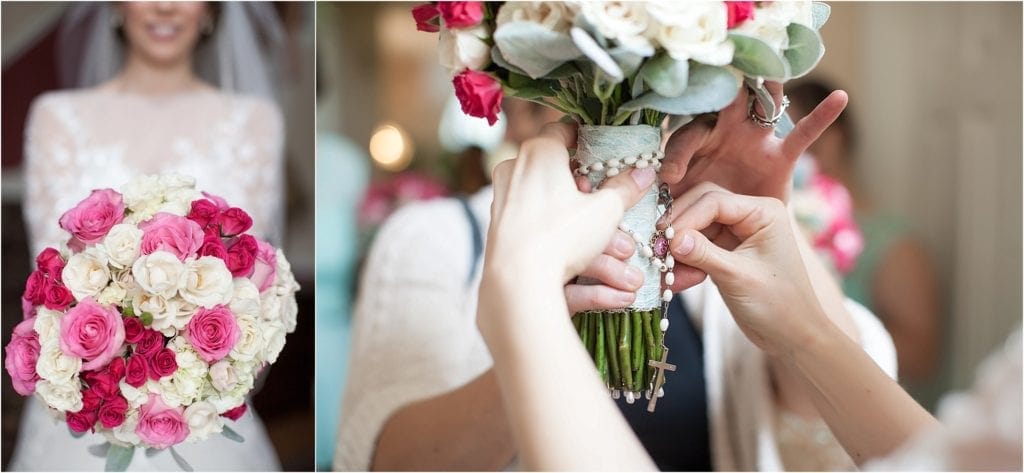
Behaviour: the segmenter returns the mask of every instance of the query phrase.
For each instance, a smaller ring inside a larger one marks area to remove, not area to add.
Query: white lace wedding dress
[[[279,245],[283,220],[283,124],[278,108],[266,101],[208,89],[157,96],[131,94],[100,88],[50,93],[34,101],[26,131],[26,159],[24,212],[34,256],[45,247],[59,245],[69,237],[58,227],[59,216],[89,194],[91,189],[121,186],[136,175],[172,172],[196,177],[198,189],[222,196],[231,204],[246,209],[254,219],[253,234]],[[104,436],[91,433],[77,439],[71,436],[65,424],[54,420],[39,400],[29,399],[25,405],[16,449],[9,470],[104,470],[104,459],[89,454],[87,447],[105,442]],[[239,421],[227,423],[246,440],[241,444],[218,435],[202,442],[178,445],[174,449],[197,470],[218,471],[238,470],[253,471],[280,470],[280,465],[263,425],[251,407]],[[180,469],[168,451],[149,457],[137,450],[129,470],[143,471]]]

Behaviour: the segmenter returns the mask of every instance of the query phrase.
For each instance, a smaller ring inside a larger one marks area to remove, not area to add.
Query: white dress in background
[[[174,172],[195,177],[198,189],[224,197],[229,204],[245,209],[253,217],[253,234],[280,246],[284,211],[283,124],[279,109],[268,101],[208,89],[154,96],[118,92],[103,88],[48,93],[38,98],[33,105],[26,130],[24,213],[33,256],[48,246],[58,247],[69,237],[57,224],[61,214],[89,195],[92,189],[122,186],[137,175]],[[104,459],[91,455],[86,448],[106,441],[102,435],[91,433],[77,439],[71,436],[64,422],[54,420],[39,400],[26,401],[16,448],[8,468],[12,470],[104,470]],[[247,440],[241,444],[216,435],[203,442],[178,444],[174,449],[197,470],[217,471],[240,470],[255,471],[280,470],[279,462],[264,427],[251,405],[249,411],[237,422],[226,423]],[[180,470],[168,451],[149,457],[137,450],[129,469],[139,471]]]

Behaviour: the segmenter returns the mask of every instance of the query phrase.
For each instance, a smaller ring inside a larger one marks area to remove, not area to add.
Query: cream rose
[[[653,54],[653,48],[646,36],[652,20],[649,15],[643,2],[617,1],[585,1],[580,3],[580,9],[579,14],[595,27],[598,33],[608,39],[616,41],[632,50],[650,50]]]
[[[144,291],[137,291],[132,297],[132,306],[136,314],[148,313],[154,317],[150,328],[160,331],[168,336],[173,336],[178,330],[182,330],[190,321],[196,310],[196,306],[176,297],[169,299],[162,296],[150,294]]]
[[[33,327],[39,336],[39,340],[58,340],[60,335],[60,319],[63,314],[41,306],[37,308],[36,318]]]
[[[472,28],[456,30],[442,29],[440,33],[438,51],[440,64],[446,68],[454,75],[466,69],[481,70],[490,63],[490,46],[484,41],[488,36],[488,30],[483,25]]]
[[[36,363],[36,371],[42,379],[61,385],[70,384],[73,380],[77,383],[76,378],[81,369],[82,361],[80,358],[65,355],[57,339],[47,339],[41,347],[39,356]]]
[[[539,24],[552,31],[566,33],[573,25],[575,16],[579,9],[578,2],[536,1],[525,1],[523,2],[506,2],[500,9],[496,18],[496,23],[498,27],[506,23],[518,21],[525,21]]]
[[[140,254],[140,245],[143,232],[134,225],[130,224],[120,223],[112,227],[102,242],[107,254],[110,266],[120,269],[127,268],[131,266]]]
[[[124,301],[127,296],[127,291],[122,287],[112,282],[112,283],[102,290],[96,299],[100,304],[111,305],[119,305]]]
[[[89,297],[95,297],[106,287],[110,280],[110,274],[107,257],[100,246],[95,246],[87,249],[70,257],[62,272],[62,278],[65,285],[70,290],[78,301]]]
[[[218,413],[222,413],[238,406],[244,402],[255,381],[255,376],[253,364],[239,363],[235,367],[239,379],[234,388],[226,392],[213,392],[205,399],[216,407]]]
[[[83,406],[82,397],[80,390],[80,384],[76,379],[73,383],[59,384],[44,380],[37,382],[35,391],[46,404],[59,411],[68,412],[76,412],[81,410]]]
[[[731,63],[735,46],[728,38],[728,10],[723,2],[653,2],[646,5],[651,18],[656,19],[657,26],[654,30],[653,39],[667,51],[672,58],[681,61],[693,60],[705,64],[723,66]]]
[[[236,322],[239,328],[240,335],[238,341],[229,353],[230,359],[247,362],[254,360],[264,352],[264,341],[260,331],[261,324],[259,324],[256,318],[246,315],[236,313]]]
[[[215,406],[208,402],[200,401],[194,403],[185,409],[184,413],[184,417],[189,427],[189,434],[188,441],[195,441],[204,440],[212,434],[221,432],[223,429],[223,422]]]
[[[233,292],[229,305],[230,311],[238,316],[246,315],[256,319],[261,316],[261,299],[259,290],[251,280],[247,278],[235,278],[233,281]]]
[[[135,432],[138,424],[139,413],[137,405],[132,408],[130,408],[123,423],[109,431],[104,431],[104,434],[111,443],[120,443],[124,445],[137,445],[141,443],[141,440]],[[144,400],[140,405],[145,404]],[[145,399],[148,400],[148,394]]]
[[[281,321],[270,321],[260,323],[260,334],[263,340],[264,350],[262,358],[269,363],[275,363],[285,344],[285,339],[287,332]]]
[[[738,33],[745,34],[756,37],[764,41],[775,50],[780,52],[788,48],[788,35],[787,28],[790,23],[799,23],[809,27],[813,26],[811,1],[794,1],[763,2],[755,11],[753,18],[746,21],[733,30]]]
[[[184,286],[185,266],[174,254],[160,250],[137,259],[132,268],[132,274],[137,284],[145,291],[151,294],[171,298]]]
[[[238,377],[232,364],[226,360],[221,360],[210,367],[210,375],[212,384],[215,389],[222,392],[232,390],[238,383]]]
[[[201,307],[209,307],[230,302],[234,289],[233,278],[222,259],[211,256],[204,256],[197,259],[186,261],[185,266],[184,285],[179,291],[182,298],[187,301]]]

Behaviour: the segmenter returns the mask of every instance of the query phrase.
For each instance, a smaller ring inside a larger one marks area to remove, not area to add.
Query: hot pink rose
[[[98,410],[98,418],[101,424],[104,428],[111,429],[121,425],[124,422],[128,407],[127,400],[120,395],[106,401]]]
[[[200,227],[205,228],[211,225],[215,225],[219,224],[220,210],[218,206],[210,200],[204,199],[199,199],[192,202],[190,211],[187,218],[197,223]]]
[[[135,353],[148,357],[154,355],[162,349],[164,348],[164,337],[160,332],[150,329],[145,329],[140,340],[136,345],[135,349]]]
[[[50,278],[61,282],[62,273],[65,263],[60,254],[55,248],[46,248],[37,256],[36,261],[37,268]]]
[[[120,380],[111,373],[107,372],[104,372],[93,375],[91,382],[90,389],[95,391],[95,393],[105,400],[112,399],[120,394],[119,382]]]
[[[128,343],[135,344],[142,340],[144,328],[140,320],[135,317],[124,317],[125,335],[125,341]]]
[[[222,235],[226,237],[232,237],[243,233],[251,228],[253,222],[250,216],[243,210],[237,207],[233,207],[224,211],[220,216],[221,230]]]
[[[26,282],[25,289],[22,297],[34,305],[42,305],[45,301],[46,278],[42,271],[38,270],[32,272]]]
[[[244,403],[221,414],[221,415],[233,421],[237,421],[247,410],[247,405]]]
[[[417,30],[428,32],[439,32],[439,22],[438,20],[440,13],[436,5],[430,3],[415,6],[411,11],[417,26]]]
[[[186,327],[186,337],[196,350],[201,358],[208,363],[213,363],[225,357],[236,344],[240,336],[240,331],[233,313],[225,305],[218,305],[211,308],[200,308],[195,314]]]
[[[60,329],[60,346],[65,355],[83,358],[82,371],[101,369],[108,364],[123,344],[125,335],[123,323],[120,314],[113,308],[100,305],[91,298],[86,298],[73,307],[61,318]]]
[[[74,302],[74,297],[70,290],[57,281],[51,280],[46,288],[44,296],[44,303],[47,308],[52,310],[61,311],[67,308],[70,304]]]
[[[96,243],[103,239],[111,227],[121,222],[124,217],[125,205],[120,194],[111,189],[102,189],[100,190],[93,190],[90,196],[62,215],[59,221],[61,227],[72,234],[72,241],[78,241],[75,243],[91,244]]]
[[[66,416],[66,422],[71,430],[78,433],[83,433],[92,429],[97,420],[97,415],[95,411],[85,411],[84,410],[74,413],[68,413]]]
[[[483,20],[483,2],[475,1],[442,1],[437,4],[437,8],[447,28],[466,28],[478,25]]]
[[[228,253],[220,236],[216,233],[208,233],[205,235],[203,244],[198,251],[198,256],[212,256],[227,261]]]
[[[227,267],[234,277],[248,277],[252,274],[258,250],[258,244],[255,238],[250,235],[241,235],[232,241],[228,247],[225,263]]]
[[[755,1],[727,1],[725,2],[728,12],[728,17],[727,28],[731,29],[741,24],[747,20],[754,17]]]
[[[204,233],[202,228],[195,222],[184,217],[161,212],[149,220],[140,224],[139,228],[143,230],[143,236],[141,242],[141,254],[150,254],[159,250],[167,251],[175,255],[183,261],[190,256],[195,256],[203,241]]]
[[[103,397],[94,388],[90,388],[82,391],[83,408],[78,412],[84,413],[97,411],[103,403]]]
[[[462,111],[468,115],[487,119],[490,125],[496,123],[503,95],[502,87],[495,79],[486,73],[467,69],[453,78],[455,93],[461,105]]]
[[[177,370],[176,356],[175,352],[169,348],[165,348],[148,359],[149,365],[149,376],[156,381],[164,377],[172,375]]]
[[[145,356],[138,354],[134,354],[129,359],[126,366],[125,382],[131,386],[137,388],[145,384],[148,376],[148,364]]]
[[[217,205],[218,209],[221,211],[227,210],[230,207],[225,199],[219,196],[205,192],[202,192],[202,195]]]
[[[21,299],[23,314],[23,320],[31,318],[36,316],[36,306],[30,301],[22,297]]]
[[[15,391],[24,396],[30,395],[34,392],[36,383],[40,378],[36,371],[36,365],[40,351],[40,345],[37,334],[34,329],[35,318],[28,318],[19,323],[15,328],[10,342],[6,347],[5,366],[11,378]]]
[[[249,278],[257,287],[261,293],[265,291],[273,285],[276,275],[276,249],[267,242],[257,239],[258,247],[253,273]]]
[[[143,441],[152,447],[160,449],[167,448],[185,440],[189,433],[189,427],[183,416],[184,407],[170,408],[164,403],[159,395],[150,393],[148,402],[140,408],[138,424],[135,432]]]

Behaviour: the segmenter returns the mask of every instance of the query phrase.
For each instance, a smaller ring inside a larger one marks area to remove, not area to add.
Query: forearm
[[[833,274],[827,269],[797,226],[795,219],[791,217],[790,221],[801,256],[816,297],[830,320],[835,324],[853,341],[859,342],[860,338],[855,325],[845,306],[846,297],[837,283]]]
[[[494,372],[489,370],[458,389],[402,407],[387,420],[378,439],[372,462],[372,469],[388,471],[407,470],[475,470],[482,471],[502,469],[512,461],[515,451]]]
[[[926,429],[939,427],[937,420],[918,404],[892,379],[875,364],[862,348],[832,324],[825,324],[805,345],[784,356],[787,364],[798,374],[817,410],[850,456],[859,464],[868,459],[887,455],[916,434]]]
[[[592,363],[573,330],[559,284],[518,281],[505,287],[516,287],[515,292],[507,291],[500,283],[481,288],[481,310],[506,311],[500,316],[491,315],[491,320],[510,321],[499,326],[482,327],[495,361],[495,370],[504,395],[505,407],[526,470],[653,470],[654,465],[608,395],[607,390],[599,381]]]

